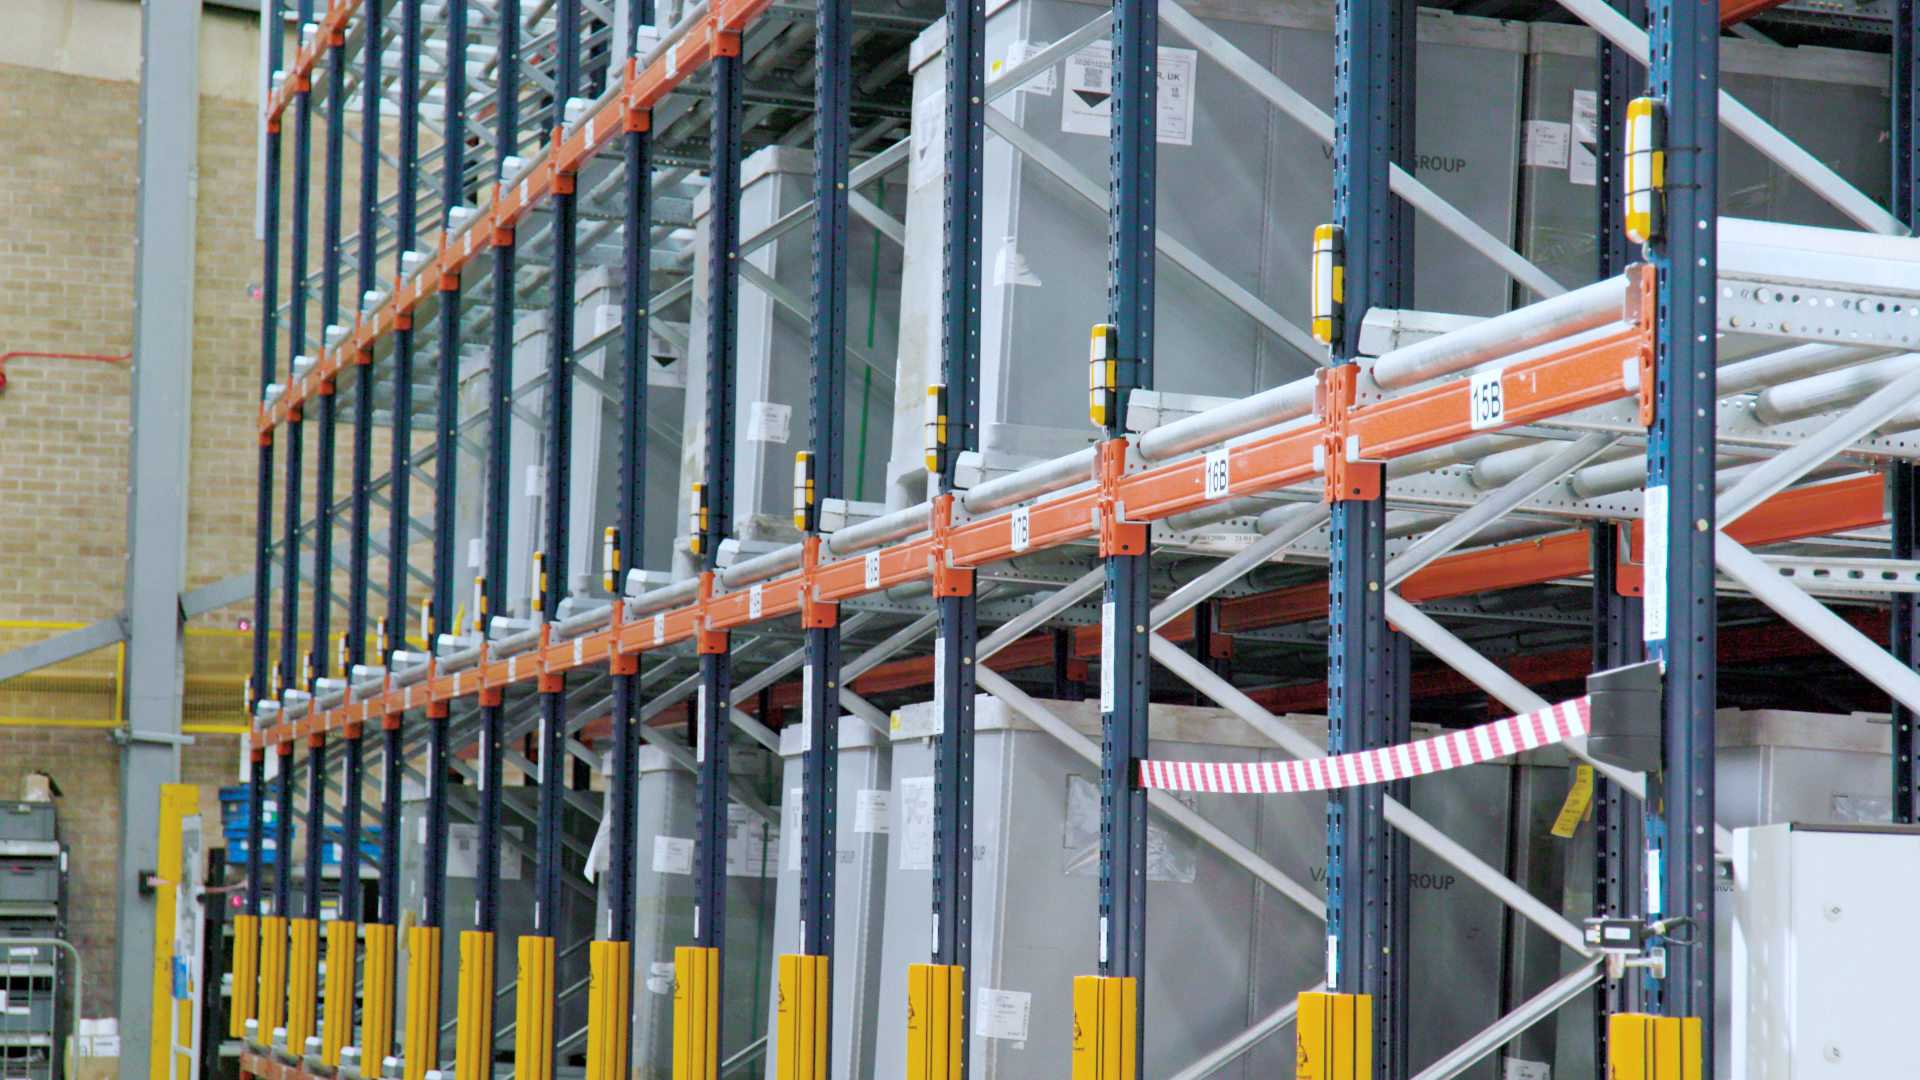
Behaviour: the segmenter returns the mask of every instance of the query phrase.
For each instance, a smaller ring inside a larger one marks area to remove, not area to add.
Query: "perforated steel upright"
[[[1103,536],[1106,573],[1102,608],[1101,703],[1102,721],[1099,974],[1145,980],[1146,964],[1148,806],[1146,790],[1138,783],[1137,762],[1149,755],[1150,623],[1152,571],[1146,526],[1117,524]],[[1128,389],[1153,387],[1157,197],[1157,5],[1147,0],[1113,0],[1113,103],[1111,107],[1108,295],[1119,388],[1102,433],[1112,451],[1123,445]],[[1145,986],[1134,984],[1134,1061],[1143,1061]]]
[[[1645,88],[1645,69],[1605,37],[1596,35],[1599,80],[1595,121],[1596,281],[1619,275],[1639,255],[1625,234],[1622,186],[1627,103]],[[1611,779],[1596,775],[1594,796],[1594,915],[1624,917],[1642,913],[1643,810],[1640,801]],[[1639,661],[1643,657],[1640,601],[1621,594],[1617,571],[1624,553],[1622,534],[1614,521],[1592,523],[1590,557],[1593,586],[1593,667],[1597,672]],[[1626,978],[1604,981],[1595,988],[1595,1061],[1606,1061],[1609,1032],[1606,1016],[1640,1008],[1642,976],[1637,973]],[[1646,24],[1645,0],[1612,0],[1637,27]]]
[[[739,293],[740,154],[743,132],[744,75],[736,38],[721,42],[712,64],[713,108],[710,131],[709,291],[706,393],[704,490],[709,512],[703,525],[701,554],[704,574],[718,572],[718,549],[732,522]],[[695,858],[695,946],[716,950],[719,959],[706,986],[714,1032],[725,1030],[726,864],[730,768],[730,711],[732,676],[728,634],[701,628],[699,634],[700,677],[696,739],[698,781]]]
[[[624,276],[621,295],[622,429],[620,447],[621,478],[617,516],[617,565],[609,568],[614,597],[624,596],[623,572],[643,568],[646,529],[648,384],[652,211],[653,189],[650,120],[630,119],[621,146],[626,189],[623,246]],[[611,664],[612,699],[607,811],[611,816],[607,886],[609,913],[608,940],[629,943],[634,934],[634,897],[636,884],[634,799],[639,781],[638,729],[638,658],[619,658]],[[651,25],[656,17],[653,0],[636,0],[632,12],[634,25]]]
[[[321,62],[327,78],[327,92],[322,174],[322,204],[319,320],[323,345],[342,320],[342,233],[347,70],[344,34],[329,40]],[[336,391],[319,395],[314,466],[314,595],[309,660],[312,677],[316,680],[330,676],[334,561],[334,502],[337,454],[338,412]]]
[[[390,443],[387,607],[383,629],[383,659],[391,670],[396,667],[393,654],[407,648],[413,388],[415,332],[411,314],[396,322],[391,353]],[[417,0],[401,0],[400,69],[398,83],[396,195],[394,213],[396,283],[412,272],[409,257],[418,242],[417,201],[422,42],[421,5]]]
[[[485,384],[487,453],[483,467],[484,507],[479,609],[474,615],[482,637],[491,637],[491,618],[506,615],[508,567],[515,299],[516,233],[498,229],[491,238],[491,332],[488,376]],[[476,930],[497,934],[499,926],[501,815],[505,714],[502,690],[484,694],[480,705],[479,776],[476,822],[476,849],[494,853],[475,868]],[[520,79],[520,0],[500,0],[495,17],[497,54],[494,165],[496,184],[505,183],[518,148]]]
[[[288,384],[296,382],[300,372],[300,361],[309,348],[307,264],[310,212],[312,95],[296,85],[294,102],[295,124],[289,243]],[[282,603],[279,687],[275,695],[284,698],[285,689],[310,690],[299,653],[299,598],[303,476],[304,423],[290,418],[286,426],[286,478],[283,497],[282,546]],[[313,16],[312,0],[300,0],[297,10],[303,39]]]
[[[273,570],[272,559],[274,464],[274,440],[271,434],[261,434],[258,447],[252,653],[247,706],[256,715],[261,702],[279,699],[278,680],[269,681]],[[262,251],[260,387],[263,396],[276,379],[280,323],[278,313],[280,247],[282,136],[278,122],[269,124],[263,140],[261,207]],[[267,793],[265,752],[251,751],[248,818],[246,911],[252,926],[259,927],[265,898],[264,807]],[[266,34],[266,67],[269,72],[279,70],[283,48],[283,36]],[[279,25],[283,17],[279,0],[265,0],[262,17],[264,25]],[[252,1019],[261,1018],[261,1004],[257,993],[253,995]],[[275,907],[274,915],[285,914]]]
[[[852,89],[850,0],[822,0],[816,13],[814,168],[814,225],[812,259],[811,392],[811,460],[813,491],[796,500],[810,536],[819,535],[818,500],[844,497],[844,471],[850,147]],[[809,603],[803,614],[807,652],[802,705],[809,740],[803,766],[800,920],[799,953],[832,958],[834,933],[841,654],[836,605]],[[831,1009],[832,993],[821,992],[818,1008]],[[831,1071],[830,1039],[819,1061]],[[822,1016],[819,1027],[830,1030],[830,1020]]]
[[[1913,98],[1920,84],[1920,26],[1913,2],[1893,4],[1891,114],[1892,211],[1909,228],[1920,222],[1920,106]],[[1915,823],[1920,801],[1915,789],[1920,780],[1920,715],[1897,699],[1892,701],[1892,820],[1897,823]],[[1920,466],[1904,458],[1889,463],[1887,479],[1892,559],[1911,560],[1920,554]],[[1894,657],[1910,667],[1920,666],[1920,594],[1899,591],[1891,595],[1890,650]]]
[[[942,335],[942,378],[947,396],[945,428],[949,435],[941,471],[928,477],[928,495],[945,495],[952,491],[954,462],[959,451],[977,448],[983,183],[985,6],[980,0],[948,0],[946,7],[946,66]],[[973,662],[977,641],[977,611],[971,571],[962,571],[934,584],[938,619],[933,678],[942,727],[935,746],[932,935],[932,963],[961,968],[959,1005],[951,1011],[955,1022],[964,1033],[971,957],[973,857],[973,770],[976,680]],[[964,1069],[966,1035],[960,1035]]]
[[[1362,317],[1369,308],[1402,308],[1411,297],[1412,235],[1409,210],[1389,189],[1390,166],[1410,163],[1413,139],[1414,5],[1406,0],[1371,3],[1341,0],[1335,12],[1335,73],[1334,214],[1345,241],[1344,328],[1331,347],[1335,365],[1349,365],[1357,355]],[[1406,915],[1408,852],[1405,838],[1387,828],[1384,784],[1343,789],[1329,798],[1327,867],[1328,985],[1337,992],[1372,995],[1376,1045],[1374,1056],[1385,1080],[1399,1080],[1407,1074],[1406,951],[1392,948]],[[1406,740],[1404,720],[1387,707],[1396,653],[1385,618],[1385,481],[1378,464],[1346,461],[1346,447],[1328,443],[1331,511],[1329,539],[1328,752],[1337,755]],[[1331,409],[1351,406],[1350,377],[1339,366],[1329,374]]]
[[[462,633],[455,619],[455,549],[458,445],[456,435],[461,354],[461,294],[458,276],[443,278],[439,295],[434,452],[434,502],[428,613],[425,647],[430,654],[436,652],[440,635]],[[444,106],[442,110],[441,195],[444,235],[454,227],[453,208],[465,206],[467,21],[467,0],[451,0],[445,6]],[[423,890],[423,924],[435,927],[446,927],[446,908],[450,711],[445,703],[430,703],[427,709],[427,811]]]
[[[1704,1053],[1702,1076],[1714,1074],[1714,718],[1716,703],[1716,597],[1715,564],[1716,273],[1719,7],[1681,0],[1650,0],[1650,95],[1665,103],[1665,231],[1647,246],[1657,273],[1655,410],[1647,441],[1646,533],[1649,545],[1664,544],[1663,557],[1648,556],[1666,568],[1664,579],[1650,571],[1645,589],[1648,654],[1665,662],[1664,775],[1649,778],[1650,839],[1659,846],[1661,910],[1652,915],[1692,919],[1692,927],[1668,943],[1662,1007],[1668,1015],[1701,1018]]]
[[[373,356],[370,350],[361,356],[356,375],[350,472],[351,525],[349,543],[345,676],[351,684],[356,669],[368,664],[369,605],[373,507],[371,489],[376,380],[373,374]],[[379,291],[379,181],[382,95],[367,88],[383,85],[384,13],[379,3],[365,5],[362,15],[360,168],[358,206],[357,278],[362,299]],[[341,876],[341,918],[359,923],[366,914],[362,909],[360,879],[364,776],[365,735],[359,724],[347,730],[343,754],[342,841]],[[382,833],[381,844],[396,845],[397,837]]]
[[[541,606],[538,616],[549,625],[558,618],[560,600],[570,587],[569,523],[571,486],[576,206],[570,176],[551,195],[551,264],[545,400],[545,551],[537,591]],[[564,790],[566,779],[566,707],[564,674],[541,676],[534,902],[534,938],[547,939],[543,961],[548,968],[538,982],[521,973],[522,985],[552,987],[552,966],[559,936]],[[557,0],[553,8],[556,18],[554,97],[545,128],[556,133],[564,127],[567,105],[579,88],[579,0]],[[548,1055],[546,1076],[558,1064],[557,1051],[549,1030],[539,1051]]]

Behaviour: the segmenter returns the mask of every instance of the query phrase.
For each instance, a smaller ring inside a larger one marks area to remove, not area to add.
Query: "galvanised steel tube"
[[[1904,353],[1767,388],[1758,395],[1754,403],[1754,415],[1761,423],[1771,425],[1851,406],[1920,366],[1920,353]]]
[[[931,510],[931,503],[922,503],[843,528],[831,534],[825,542],[829,552],[835,555],[844,556],[926,530]]]
[[[1373,361],[1372,378],[1382,388],[1400,389],[1626,318],[1636,293],[1624,274],[1388,353]]]
[[[1882,348],[1836,345],[1805,344],[1728,364],[1719,369],[1717,393],[1722,397],[1759,390],[1883,356],[1890,351]]]
[[[803,545],[792,544],[735,564],[719,572],[718,577],[722,585],[728,588],[736,588],[767,579],[800,566],[802,561]]]
[[[629,602],[629,611],[635,617],[649,615],[690,603],[698,594],[698,579],[688,578],[664,587],[645,593]]]
[[[1237,401],[1156,428],[1140,436],[1136,444],[1140,456],[1149,461],[1161,460],[1208,446],[1244,434],[1310,415],[1313,411],[1318,376],[1308,376]]]
[[[1059,458],[1033,465],[994,479],[961,493],[958,500],[968,513],[982,514],[1079,483],[1092,481],[1096,452],[1092,446]]]

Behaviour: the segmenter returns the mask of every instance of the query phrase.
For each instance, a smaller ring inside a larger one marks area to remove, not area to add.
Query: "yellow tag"
[[[895,711],[890,716],[890,730],[897,731],[901,727],[902,721],[901,712]]]
[[[1551,835],[1562,838],[1571,838],[1580,822],[1585,818],[1590,808],[1594,789],[1594,769],[1588,765],[1579,765],[1576,769],[1575,779],[1551,830]]]

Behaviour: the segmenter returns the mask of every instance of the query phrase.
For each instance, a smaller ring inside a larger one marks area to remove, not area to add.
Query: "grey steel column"
[[[1659,917],[1692,919],[1683,944],[1670,942],[1662,1005],[1667,1014],[1701,1019],[1705,1076],[1714,1075],[1714,716],[1716,701],[1715,481],[1717,146],[1719,8],[1685,0],[1652,0],[1650,94],[1664,101],[1666,114],[1665,233],[1648,245],[1658,277],[1654,422],[1648,433],[1647,543],[1664,545],[1665,578],[1646,582],[1646,604],[1652,609],[1647,635],[1650,656],[1666,661],[1664,773],[1649,782],[1650,842],[1660,847],[1664,897]]]
[[[128,631],[124,707],[128,734],[121,753],[119,854],[116,921],[119,1015],[123,1028],[123,1077],[145,1076],[152,1013],[153,906],[140,890],[141,877],[157,865],[159,840],[155,826],[161,785],[178,780],[182,691],[183,639],[178,597],[184,585],[194,332],[193,318],[198,112],[199,3],[195,0],[151,0],[143,5],[133,356],[125,607]]]
[[[1343,339],[1333,343],[1333,360],[1342,366],[1354,362],[1363,315],[1371,307],[1399,308],[1412,296],[1412,233],[1409,209],[1389,190],[1392,164],[1411,165],[1413,117],[1414,5],[1406,0],[1341,0],[1336,6],[1334,197],[1336,222],[1345,237],[1345,318]],[[1408,1074],[1406,952],[1392,947],[1404,934],[1408,846],[1386,825],[1383,784],[1335,791],[1328,799],[1327,896],[1330,988],[1338,992],[1370,994],[1374,1000],[1375,1055],[1383,1080],[1402,1080]],[[1407,738],[1403,716],[1388,708],[1397,652],[1384,616],[1385,480],[1379,466],[1356,464],[1347,468],[1374,474],[1371,498],[1330,491],[1328,753],[1340,754],[1389,745]]]

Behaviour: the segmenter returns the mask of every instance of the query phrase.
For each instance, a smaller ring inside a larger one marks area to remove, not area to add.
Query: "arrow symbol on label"
[[[1075,89],[1074,93],[1090,108],[1098,108],[1110,98],[1111,94],[1107,92],[1079,89]]]

